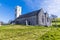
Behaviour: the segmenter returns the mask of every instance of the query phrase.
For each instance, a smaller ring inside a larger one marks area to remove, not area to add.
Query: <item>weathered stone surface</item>
[[[49,17],[48,13],[44,13],[43,9],[39,9],[41,10],[34,11],[24,15],[20,15],[15,21],[16,24],[20,24],[27,25],[37,25],[50,26],[51,25],[51,21]]]

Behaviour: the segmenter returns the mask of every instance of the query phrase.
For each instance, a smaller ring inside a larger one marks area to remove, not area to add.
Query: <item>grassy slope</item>
[[[60,31],[59,33],[60,29],[60,28],[50,27],[46,27],[34,26],[27,26],[15,25],[6,25],[8,26],[4,26],[0,27],[0,40],[55,40],[59,39],[60,40]]]
[[[49,29],[44,27],[40,27],[36,26],[38,27],[30,26],[31,27],[27,26],[15,25],[8,25],[7,27],[3,26],[4,27],[0,27],[0,40],[35,40],[42,36],[43,35],[48,31],[51,29],[49,27]]]
[[[48,27],[36,26],[28,26],[16,25],[6,25],[8,26],[4,26],[0,27],[0,40],[60,40],[60,28],[58,27]],[[60,20],[59,18],[57,24],[60,25],[59,19]]]

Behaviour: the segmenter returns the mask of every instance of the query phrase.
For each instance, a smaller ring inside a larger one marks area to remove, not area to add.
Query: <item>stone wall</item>
[[[38,15],[38,25],[45,25],[45,17],[44,12],[45,11],[41,10]],[[42,20],[42,18],[43,18],[43,19]]]
[[[49,15],[44,13],[43,9],[42,8],[40,12],[35,12],[37,13],[36,15],[34,11],[32,14],[26,15],[24,17],[24,15],[21,17],[17,19],[16,18],[16,22],[15,20],[16,24],[20,24],[27,25],[37,25],[50,26],[51,25],[51,21],[49,17]],[[34,14],[35,14],[35,15],[34,16]],[[48,21],[47,22],[47,20],[48,20]]]
[[[16,20],[16,24],[21,24],[26,25],[26,21],[27,19],[28,25],[37,25],[37,15],[33,16],[24,18],[20,18]]]
[[[51,21],[47,12],[45,15],[43,10],[41,10],[38,15],[38,25],[50,26],[51,25]]]
[[[51,24],[51,18],[50,20],[49,15],[50,14],[46,13],[45,18],[45,25],[50,26]]]

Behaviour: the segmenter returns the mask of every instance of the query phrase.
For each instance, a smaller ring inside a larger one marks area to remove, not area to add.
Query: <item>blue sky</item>
[[[60,0],[0,0],[0,21],[7,22],[10,20],[14,20],[15,18],[15,7],[18,5],[22,7],[22,14],[24,14],[32,11],[37,10],[41,8],[43,8],[44,11],[46,12],[46,10],[49,14],[53,14],[58,16],[59,18],[60,16]]]

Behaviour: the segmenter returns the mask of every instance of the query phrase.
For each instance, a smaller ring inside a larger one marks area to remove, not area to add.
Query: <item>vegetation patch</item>
[[[49,27],[39,26],[31,26],[19,25],[6,25],[0,26],[0,40],[60,40],[60,22],[56,22],[57,24],[57,28],[54,21],[53,23],[52,21],[52,25],[54,25]],[[59,20],[58,19],[58,21],[59,21]]]

